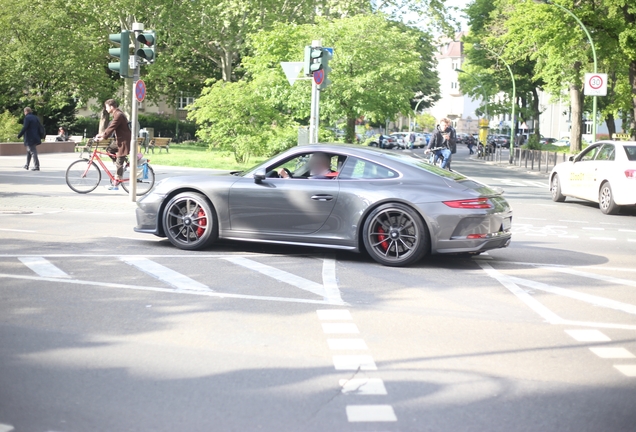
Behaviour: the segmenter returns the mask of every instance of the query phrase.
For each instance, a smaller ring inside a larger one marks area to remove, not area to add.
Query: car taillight
[[[474,199],[461,200],[447,201],[442,202],[448,206],[452,208],[465,209],[486,209],[493,208],[492,204],[488,198],[478,198]]]
[[[487,234],[471,234],[467,236],[467,239],[479,239],[486,238],[487,236]]]
[[[636,179],[636,170],[630,169],[628,170],[626,170],[625,173],[626,177],[630,179]]]

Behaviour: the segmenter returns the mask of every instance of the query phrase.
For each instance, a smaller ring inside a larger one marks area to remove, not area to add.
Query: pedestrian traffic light
[[[323,48],[317,47],[305,46],[304,65],[304,72],[306,76],[312,76],[315,71],[321,70],[322,66],[320,59],[323,54]]]
[[[141,44],[140,48],[136,51],[136,55],[148,63],[154,63],[156,56],[156,34],[153,30],[148,32],[138,34],[137,41]]]
[[[329,62],[333,57],[332,53],[332,49],[328,48],[322,48],[322,54],[320,58],[320,63],[324,76],[321,84],[317,85],[319,90],[324,90],[332,82],[327,78],[332,69],[329,66]]]
[[[108,65],[109,69],[115,72],[119,73],[120,77],[125,78],[131,78],[129,70],[129,49],[130,39],[128,30],[124,30],[119,33],[109,35],[109,41],[120,46],[117,48],[113,48],[109,49],[109,55],[118,58],[119,62],[109,62]]]

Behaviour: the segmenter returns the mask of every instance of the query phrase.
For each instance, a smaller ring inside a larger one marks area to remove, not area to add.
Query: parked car
[[[368,145],[372,147],[378,147],[382,148],[387,149],[392,149],[398,146],[398,142],[396,137],[389,135],[382,135],[378,134],[374,135]],[[381,135],[383,138],[383,143],[381,147],[379,144]]]
[[[605,214],[615,214],[619,212],[622,206],[636,206],[636,142],[614,141],[601,141],[590,146],[566,162],[559,164],[553,168],[550,178],[550,189],[553,201],[562,203],[568,197],[574,197],[598,203],[601,211]]]
[[[182,177],[169,177],[161,181],[137,202],[135,231],[167,238],[175,247],[186,250],[200,250],[212,247],[220,239],[274,243],[282,245],[313,246],[359,252],[364,249],[377,262],[390,266],[403,266],[415,263],[428,254],[476,254],[489,250],[507,247],[511,240],[512,210],[500,192],[457,173],[441,169],[414,156],[353,145],[318,144],[294,147],[248,171],[214,175],[198,174]],[[312,161],[324,159],[331,163],[331,173],[319,176],[311,176]]]
[[[565,138],[563,138],[553,142],[552,145],[560,147],[563,147],[570,146],[570,143],[569,139]]]
[[[397,141],[397,147],[401,149],[405,149],[410,147],[409,139],[409,133],[407,132],[395,132],[390,135],[390,136],[395,137]]]
[[[543,145],[548,144],[552,144],[556,142],[558,140],[554,138],[546,138],[542,137],[539,142]]]

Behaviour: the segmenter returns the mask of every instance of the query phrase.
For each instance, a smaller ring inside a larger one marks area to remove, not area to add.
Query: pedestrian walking
[[[25,116],[22,129],[18,135],[18,139],[24,137],[24,144],[27,150],[27,155],[26,162],[24,169],[28,170],[32,159],[34,166],[31,171],[40,171],[40,164],[37,150],[37,146],[41,144],[41,140],[45,137],[45,132],[44,128],[37,117],[33,113],[31,107],[25,107],[24,112]]]
[[[416,139],[415,133],[410,133],[409,137],[410,149],[413,149]]]
[[[107,152],[115,154],[115,159],[117,182],[109,187],[109,190],[119,190],[119,183],[123,180],[124,167],[126,159],[130,151],[131,133],[127,118],[119,106],[118,102],[113,99],[109,99],[104,103],[106,112],[113,115],[113,119],[104,132],[95,136],[98,141],[105,137],[109,137],[114,133],[116,138],[115,142],[107,148]]]

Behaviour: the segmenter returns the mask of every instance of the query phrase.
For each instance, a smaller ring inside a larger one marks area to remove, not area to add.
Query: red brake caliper
[[[205,218],[205,213],[203,209],[200,209],[197,214],[197,217],[200,218],[198,222],[199,226],[196,231],[197,237],[201,237],[203,234],[205,230],[204,228],[207,224],[207,218]]]
[[[378,240],[383,243],[380,244],[385,251],[388,249],[388,243],[385,239],[388,237],[384,235],[385,231],[381,226],[378,226],[378,234]]]

